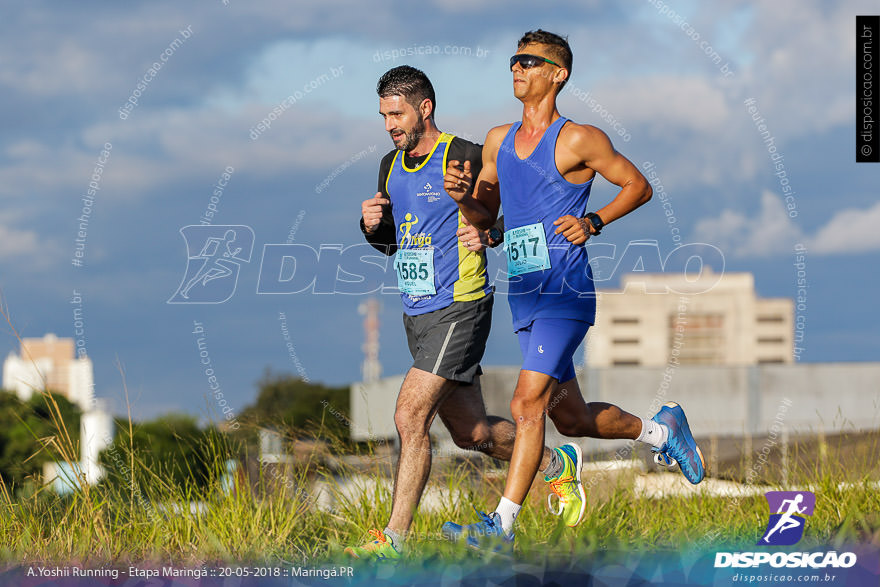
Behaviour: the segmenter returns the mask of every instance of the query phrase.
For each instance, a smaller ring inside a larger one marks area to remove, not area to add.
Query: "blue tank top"
[[[406,168],[401,150],[395,153],[386,181],[386,191],[390,197],[395,224],[398,249],[394,263],[406,315],[417,315],[445,308],[455,301],[471,301],[483,298],[491,291],[487,277],[485,252],[476,253],[469,251],[460,243],[456,234],[458,228],[464,226],[462,216],[456,203],[444,190],[444,178],[449,147],[454,136],[443,132],[426,160],[413,169]]]
[[[551,266],[510,278],[508,299],[513,318],[514,331],[525,328],[537,318],[564,318],[594,323],[596,307],[595,289],[585,245],[572,245],[562,234],[556,235],[553,222],[563,215],[585,216],[592,180],[581,184],[572,184],[563,178],[556,166],[555,151],[558,134],[568,119],[560,117],[547,128],[533,153],[524,160],[515,153],[514,138],[522,122],[514,123],[503,140],[497,156],[497,171],[500,188],[500,198],[504,216],[505,230],[542,223]],[[505,247],[514,245],[506,242]]]

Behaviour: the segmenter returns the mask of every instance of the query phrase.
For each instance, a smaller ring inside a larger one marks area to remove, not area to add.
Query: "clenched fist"
[[[460,202],[469,191],[473,182],[473,178],[471,168],[471,164],[469,160],[464,161],[463,169],[459,169],[460,162],[456,160],[452,160],[447,163],[447,170],[444,179],[444,187],[447,192],[456,202]]]
[[[390,200],[382,196],[382,192],[378,192],[371,198],[362,202],[362,216],[365,228],[367,232],[371,233],[375,231],[379,225],[383,215],[383,206],[390,205]]]

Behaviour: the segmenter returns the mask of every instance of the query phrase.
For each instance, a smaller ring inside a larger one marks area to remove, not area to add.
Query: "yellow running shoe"
[[[545,481],[549,483],[552,494],[548,495],[548,508],[552,514],[562,516],[567,526],[575,527],[582,521],[586,506],[586,494],[581,482],[582,453],[580,447],[574,443],[569,443],[554,449],[564,464],[562,471],[556,476],[552,478],[545,476]],[[558,506],[554,509],[552,497],[556,494]]]
[[[370,559],[382,561],[397,561],[401,555],[391,542],[386,537],[383,532],[376,529],[372,529],[368,532],[377,539],[357,547],[347,547],[343,552],[356,559]]]

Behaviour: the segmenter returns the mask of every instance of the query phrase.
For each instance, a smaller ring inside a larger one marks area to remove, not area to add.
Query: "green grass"
[[[246,467],[235,477],[232,491],[225,491],[220,480],[227,460],[247,453],[227,436],[209,434],[197,454],[206,455],[207,484],[199,478],[183,483],[168,471],[150,469],[146,455],[135,447],[133,425],[129,414],[128,429],[119,432],[106,463],[107,480],[61,497],[46,487],[11,487],[0,477],[0,561],[3,565],[173,563],[190,566],[239,563],[275,565],[340,561],[344,547],[365,542],[370,528],[383,528],[391,513],[391,484],[376,484],[343,499],[338,482],[358,475],[368,479],[390,479],[393,457],[371,445],[359,445],[329,436],[323,425],[309,434],[317,441],[311,454],[298,453],[296,463],[282,474],[274,467]],[[697,496],[648,499],[635,494],[632,476],[608,476],[593,485],[584,521],[575,529],[566,528],[546,510],[546,486],[537,479],[518,519],[516,547],[520,559],[561,563],[607,551],[681,551],[690,548],[753,548],[767,523],[767,503],[762,495],[740,498]],[[787,467],[780,467],[780,454],[774,454],[755,483],[782,489],[779,470],[787,470],[789,488],[812,489],[817,495],[816,513],[808,520],[802,546],[854,543],[880,544],[880,432],[793,441],[787,453]],[[452,566],[467,560],[480,562],[477,555],[441,539],[440,528],[446,520],[468,523],[476,518],[472,506],[491,512],[502,493],[506,466],[479,455],[464,461],[436,459],[429,487],[444,489],[446,497],[436,511],[417,511],[407,544],[407,557],[415,564],[436,561]],[[34,390],[43,396],[55,432],[38,443],[57,460],[75,463],[80,449],[65,427],[62,411],[51,394]],[[719,476],[742,481],[753,460],[739,450],[740,461],[719,466]],[[330,511],[318,508],[315,483],[321,481],[335,501]],[[359,458],[357,468],[336,457],[353,453]],[[0,298],[0,312],[17,336]],[[302,438],[303,431],[290,431],[290,438]],[[649,485],[661,477],[648,474]],[[191,512],[189,503],[203,504]]]
[[[236,478],[234,492],[222,492],[217,474],[205,489],[184,489],[164,483],[161,473],[141,470],[134,478],[151,480],[136,486],[124,471],[109,470],[111,481],[62,498],[45,489],[27,497],[16,497],[0,484],[0,560],[6,563],[116,563],[152,561],[190,565],[248,562],[279,566],[288,563],[340,561],[342,548],[367,541],[369,528],[383,528],[390,514],[390,488],[381,484],[338,502],[330,512],[316,507],[311,484],[319,479],[338,492],[334,480],[356,475],[386,479],[390,472],[390,457],[381,457],[369,446],[359,448],[362,461],[371,464],[357,472],[350,465],[333,464],[333,469],[315,453],[295,466],[287,478],[266,467]],[[767,504],[762,495],[733,499],[725,497],[669,497],[651,500],[635,495],[630,478],[609,478],[596,485],[583,523],[576,529],[563,528],[546,510],[546,486],[537,480],[518,520],[517,555],[528,560],[561,562],[604,550],[681,550],[690,547],[753,547],[767,522]],[[877,435],[869,435],[864,467],[834,466],[834,453],[824,460],[821,470],[806,450],[792,452],[798,456],[791,468],[790,482],[793,487],[812,487],[817,495],[816,514],[809,519],[802,546],[850,542],[880,542],[880,493],[875,485]],[[447,499],[436,512],[419,511],[415,518],[407,547],[419,558],[454,562],[478,557],[442,540],[439,531],[444,521],[471,522],[475,517],[471,505],[491,511],[502,493],[504,468],[496,472],[497,463],[481,457],[465,461],[436,460],[430,484],[460,496],[458,500]],[[210,465],[217,473],[232,450],[225,440],[218,440],[211,453],[216,461]],[[183,504],[202,501],[206,507],[200,512],[163,510],[159,504]],[[144,465],[123,446],[116,446],[122,461],[136,468]],[[330,445],[331,456],[344,445],[339,442]]]

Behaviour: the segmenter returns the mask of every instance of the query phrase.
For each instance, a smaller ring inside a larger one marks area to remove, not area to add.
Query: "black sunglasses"
[[[558,67],[562,67],[562,66],[546,58],[539,56],[528,54],[515,54],[510,59],[510,68],[512,71],[514,64],[519,63],[523,69],[529,69],[538,66],[543,65],[544,62],[549,63]]]

